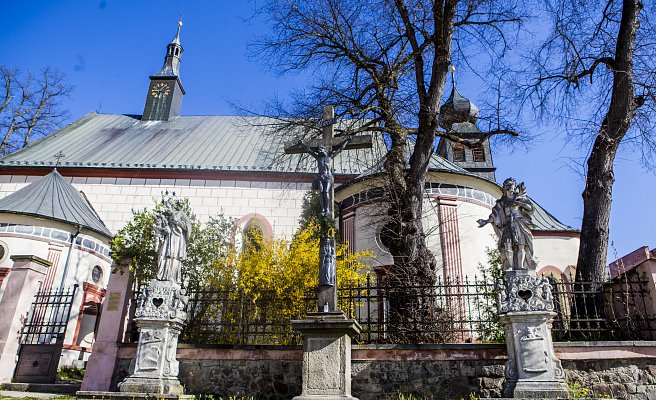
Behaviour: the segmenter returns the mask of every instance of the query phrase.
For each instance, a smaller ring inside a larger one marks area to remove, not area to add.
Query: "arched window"
[[[258,224],[256,219],[250,219],[245,226],[242,231],[242,250],[252,249],[257,251],[261,249],[262,244],[265,239],[264,231]]]
[[[234,238],[237,249],[242,250],[258,242],[260,242],[273,239],[273,233],[271,225],[265,217],[256,213],[251,213],[238,220],[235,224],[235,238]]]

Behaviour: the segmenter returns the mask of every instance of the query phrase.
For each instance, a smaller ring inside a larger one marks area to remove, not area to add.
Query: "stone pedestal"
[[[512,398],[569,398],[572,394],[565,381],[565,375],[561,363],[555,355],[551,335],[551,325],[555,314],[551,286],[546,278],[536,277],[533,271],[514,271],[506,275],[506,281],[499,286],[499,319],[504,326],[508,355],[505,371],[504,396]]]
[[[511,397],[567,398],[570,391],[565,381],[564,371],[560,362],[555,355],[551,338],[551,331],[550,326],[556,313],[544,312],[519,312],[506,314],[500,317],[500,321],[504,326],[506,336],[508,356],[509,360],[505,367],[506,381],[504,387],[504,395]]]
[[[120,392],[127,393],[150,393],[170,395],[182,395],[184,390],[178,379],[179,365],[176,356],[178,338],[186,318],[184,309],[187,299],[181,290],[180,286],[172,282],[153,280],[145,291],[143,300],[136,312],[135,322],[139,329],[140,334],[133,373],[118,385]]]
[[[347,399],[358,400],[351,396],[351,337],[360,333],[361,327],[357,321],[346,319],[341,311],[329,312],[311,313],[303,320],[292,321],[295,329],[303,334],[302,395],[294,397],[294,400],[342,400]]]

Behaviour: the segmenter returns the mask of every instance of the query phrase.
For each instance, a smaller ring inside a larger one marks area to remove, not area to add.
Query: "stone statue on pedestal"
[[[120,392],[165,395],[183,395],[184,390],[178,379],[179,365],[176,356],[178,337],[187,318],[186,307],[189,298],[181,287],[181,266],[186,257],[187,245],[191,229],[191,222],[175,202],[168,200],[156,214],[153,228],[156,233],[158,257],[157,275],[144,290],[135,314],[135,321],[140,333],[133,373],[118,385]]]
[[[285,151],[290,154],[307,153],[316,158],[318,171],[314,189],[319,191],[321,208],[320,215],[319,273],[317,289],[317,312],[311,312],[302,320],[291,321],[296,330],[303,334],[303,362],[302,393],[293,400],[358,400],[351,393],[351,337],[361,333],[361,327],[357,321],[348,319],[337,307],[335,223],[333,212],[334,192],[334,181],[332,167],[333,158],[347,147],[354,138],[349,136],[341,140],[333,137],[334,111],[331,106],[326,106],[319,125],[323,130],[323,139],[314,147],[299,140],[295,145],[287,147]],[[353,148],[371,147],[370,138]]]
[[[505,372],[504,396],[511,398],[569,398],[571,393],[565,381],[565,375],[560,361],[555,355],[551,335],[551,325],[555,316],[552,289],[548,279],[536,275],[537,264],[533,257],[533,241],[531,216],[534,210],[533,205],[526,195],[524,184],[517,185],[513,178],[504,180],[502,197],[497,201],[488,219],[478,219],[479,228],[491,223],[498,237],[498,248],[504,268],[504,279],[499,280],[496,291],[500,323],[504,325],[508,355]]]

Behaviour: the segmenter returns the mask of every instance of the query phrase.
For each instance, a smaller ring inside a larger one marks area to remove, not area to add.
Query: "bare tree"
[[[395,286],[430,285],[436,283],[435,259],[425,243],[425,232],[421,220],[426,176],[438,134],[459,142],[459,137],[438,129],[439,114],[449,67],[455,59],[464,59],[468,55],[461,53],[466,49],[477,55],[491,55],[490,59],[500,58],[507,49],[509,29],[518,29],[520,20],[517,2],[505,0],[433,0],[329,0],[317,2],[301,2],[294,0],[268,1],[264,9],[273,27],[273,34],[260,40],[254,52],[264,57],[279,71],[305,70],[314,71],[315,85],[295,94],[295,101],[291,108],[273,107],[272,113],[300,116],[319,116],[323,105],[336,105],[337,116],[358,123],[345,129],[343,134],[354,134],[362,131],[379,132],[385,135],[389,145],[383,167],[386,179],[388,228],[393,233],[388,247],[395,261],[388,281]],[[499,126],[490,134],[510,132],[507,127]],[[402,299],[408,308],[422,309],[422,304],[411,304]],[[304,119],[306,128],[311,131],[313,126]],[[301,119],[289,120],[297,124]]]
[[[601,282],[606,275],[610,215],[614,177],[613,169],[615,157],[622,144],[634,146],[642,152],[644,162],[650,165],[654,152],[653,124],[656,76],[656,45],[653,24],[654,3],[649,4],[650,9],[644,9],[640,0],[607,0],[585,1],[547,0],[544,12],[551,20],[551,30],[542,45],[531,53],[528,74],[531,78],[522,88],[526,100],[545,116],[554,117],[566,127],[569,135],[582,135],[586,144],[592,139],[591,150],[587,159],[586,186],[582,195],[584,206],[576,280]]]
[[[68,116],[68,112],[62,109],[62,101],[71,93],[71,87],[65,83],[63,74],[51,68],[44,68],[36,77],[30,73],[22,74],[17,70],[4,66],[0,66],[0,85],[3,89],[0,93],[0,154],[5,155],[25,147],[32,141],[47,134],[59,126]]]

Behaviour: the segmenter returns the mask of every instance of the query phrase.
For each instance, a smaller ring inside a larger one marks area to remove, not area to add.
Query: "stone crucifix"
[[[333,160],[341,151],[345,150],[371,147],[371,136],[366,136],[334,138],[334,126],[336,122],[334,115],[334,110],[332,106],[325,106],[323,112],[323,116],[318,125],[322,130],[322,139],[305,142],[301,141],[285,148],[285,154],[309,154],[316,159],[318,171],[314,188],[319,191],[321,210],[320,215],[321,229],[319,265],[318,312],[335,312],[337,301],[336,274],[336,255],[334,231],[335,222],[334,213],[334,189]]]

